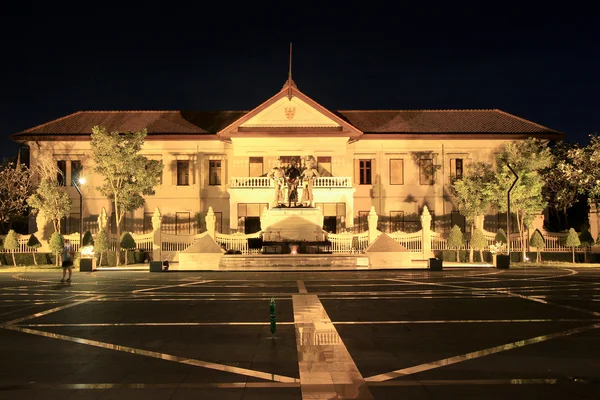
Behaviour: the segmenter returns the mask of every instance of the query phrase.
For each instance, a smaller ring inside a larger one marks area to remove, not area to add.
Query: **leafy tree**
[[[579,193],[586,195],[590,204],[594,204],[598,208],[600,208],[600,168],[597,167],[600,165],[600,138],[598,134],[590,135],[590,141],[588,145],[584,147],[574,147],[568,151],[569,162],[559,163],[559,166],[570,180],[578,187]],[[600,229],[600,221],[598,226]]]
[[[569,152],[579,148],[578,144],[562,141],[560,141],[549,147],[555,162],[541,172],[544,180],[543,195],[548,204],[549,210],[553,210],[559,217],[559,226],[555,228],[557,232],[569,227],[567,210],[579,200],[579,190],[577,180],[571,178],[568,172],[574,168],[573,161],[569,155]]]
[[[456,200],[459,213],[464,216],[467,222],[471,227],[471,232],[474,232],[474,224],[477,217],[486,213],[493,202],[496,192],[496,179],[492,167],[489,163],[481,162],[475,162],[467,165],[466,172],[461,178],[453,181],[450,187],[450,190]],[[474,260],[471,246],[470,257],[470,261]]]
[[[120,240],[120,247],[125,250],[125,264],[127,264],[128,258],[128,251],[134,249],[135,249],[136,245],[135,241],[132,236],[129,232],[124,232],[121,237]]]
[[[589,230],[587,226],[588,225],[584,225],[580,234],[579,233],[580,246],[585,249],[584,250],[584,262],[587,262],[587,253],[588,247],[590,247],[594,245],[594,239]]]
[[[36,164],[33,170],[39,183],[35,191],[26,201],[32,208],[42,212],[53,222],[55,232],[60,232],[60,221],[63,217],[67,217],[71,211],[72,202],[68,194],[66,186],[59,185],[58,176],[62,174],[55,161],[51,155],[47,153],[41,153],[36,159]],[[40,230],[44,227],[38,227]]]
[[[62,235],[55,231],[56,232],[53,232],[50,238],[49,244],[51,251],[55,254],[56,264],[58,267],[59,263],[59,255],[62,251],[64,247],[65,244],[64,239]]]
[[[458,225],[454,225],[450,232],[447,242],[447,249],[456,249],[456,262],[460,262],[459,252],[460,248],[464,245],[464,237],[460,227]]]
[[[14,266],[16,266],[16,262],[15,258],[14,253],[18,248],[19,250],[19,244],[17,234],[13,229],[10,229],[5,239],[4,246],[5,249],[10,251],[12,255],[12,258]]]
[[[96,237],[95,244],[95,251],[100,254],[99,263],[98,267],[99,266],[101,266],[102,258],[103,253],[109,248],[108,237],[106,230],[102,229],[97,235]]]
[[[581,243],[578,236],[576,231],[572,228],[570,228],[568,235],[565,242],[565,246],[567,247],[571,247],[572,251],[573,263],[575,263],[575,251],[574,253],[575,247],[581,246]]]
[[[521,244],[523,260],[526,256],[526,227],[529,227],[537,215],[543,211],[547,204],[543,197],[542,190],[544,182],[541,172],[552,165],[553,157],[546,145],[536,138],[530,138],[524,141],[515,141],[507,143],[502,151],[497,155],[497,171],[496,175],[498,184],[495,196],[496,208],[501,212],[508,211],[507,193],[515,178],[509,167],[513,169],[518,177],[517,181],[510,194],[511,205],[510,203],[511,213],[515,213]]]
[[[93,246],[94,244],[94,240],[92,235],[90,231],[86,231],[82,239],[82,246]]]
[[[530,246],[536,248],[537,252],[536,262],[538,263],[541,262],[541,251],[545,246],[545,241],[542,234],[541,233],[537,228],[532,235],[530,239]]]
[[[480,261],[483,262],[483,250],[487,245],[487,240],[482,230],[477,228],[475,228],[472,233],[471,237],[470,244],[471,249],[478,251],[480,257]]]
[[[506,232],[501,228],[499,228],[495,236],[495,242],[501,242],[499,243],[507,244],[508,242]]]
[[[95,171],[104,177],[103,185],[97,188],[102,194],[112,199],[114,206],[117,237],[120,237],[120,224],[124,215],[143,206],[145,201],[142,195],[154,195],[154,188],[159,182],[163,167],[162,162],[148,159],[139,153],[143,145],[147,134],[146,129],[136,132],[121,133],[117,132],[107,132],[105,127],[95,125],[92,129],[91,142],[92,154],[95,165]],[[117,266],[119,263],[119,249],[117,249]]]
[[[5,225],[8,224],[9,229],[12,228],[12,223],[14,218],[22,215],[29,210],[28,209],[27,199],[31,194],[33,190],[33,180],[29,168],[24,164],[20,164],[20,157],[16,163],[9,162],[0,168],[0,222],[4,230]]]
[[[28,248],[35,249],[41,247],[42,245],[39,240],[35,235],[36,234],[31,234],[28,240],[27,245]],[[35,256],[35,252],[32,252],[34,264],[37,266],[37,261]]]

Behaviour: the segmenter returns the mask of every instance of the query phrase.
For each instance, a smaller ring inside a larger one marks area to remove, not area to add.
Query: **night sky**
[[[163,1],[151,16],[143,16],[138,9],[101,10],[81,15],[67,15],[72,9],[58,10],[52,5],[14,11],[20,16],[0,16],[2,53],[2,102],[0,124],[2,157],[14,156],[18,146],[7,137],[11,134],[80,110],[251,110],[280,90],[288,75],[289,42],[293,43],[293,79],[301,91],[328,109],[500,109],[567,134],[567,140],[586,144],[589,134],[600,132],[600,35],[592,10],[530,9],[499,3],[492,9],[460,9],[450,3],[445,9],[426,2],[422,9],[397,3],[394,9],[384,4],[372,9],[344,6],[308,10],[300,2],[271,5],[252,3],[256,10],[237,9],[234,3],[227,3],[223,9],[178,9]]]

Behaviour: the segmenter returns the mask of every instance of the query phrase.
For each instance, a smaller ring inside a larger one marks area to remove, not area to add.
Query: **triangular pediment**
[[[247,114],[220,131],[217,135],[222,138],[247,136],[251,134],[261,134],[276,135],[280,134],[317,135],[356,138],[363,133],[336,114],[328,110],[298,90],[295,84],[284,86],[282,90]]]
[[[314,107],[308,104],[297,96],[288,97],[284,96],[269,106],[259,112],[247,121],[239,126],[243,128],[272,127],[309,127],[313,128],[318,127],[332,127],[341,128],[340,123],[333,120]]]

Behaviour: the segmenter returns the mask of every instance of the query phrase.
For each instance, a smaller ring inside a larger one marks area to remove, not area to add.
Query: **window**
[[[190,212],[177,212],[175,216],[175,234],[191,234]]]
[[[419,185],[434,185],[434,179],[433,160],[431,159],[419,159]]]
[[[76,182],[77,184],[79,183],[79,179],[82,175],[82,164],[80,160],[72,160],[71,163],[71,180]]]
[[[320,176],[332,176],[332,161],[330,156],[318,156],[317,159],[317,171],[319,172]]]
[[[457,179],[461,179],[463,175],[463,159],[459,158],[454,158],[450,160],[451,166],[451,176]]]
[[[370,159],[366,160],[362,159],[364,160],[359,160],[359,183],[362,185],[368,185],[372,184],[371,169],[371,161]]]
[[[404,159],[390,159],[390,185],[404,185]]]
[[[250,157],[249,160],[249,176],[252,177],[259,177],[263,175],[263,157]]]
[[[189,184],[189,160],[177,160],[177,185],[180,186],[188,186]]]
[[[67,171],[66,169],[67,165],[66,160],[58,160],[57,163],[57,169],[58,167],[57,176],[57,181],[59,185],[64,186],[67,178]]]
[[[398,231],[403,231],[403,233],[405,228],[404,225],[404,212],[402,211],[391,211],[390,214],[390,233]]]
[[[72,234],[80,231],[80,213],[71,213],[68,217],[64,217],[61,219],[60,234],[65,235]]]
[[[209,185],[221,185],[221,160],[209,160]]]

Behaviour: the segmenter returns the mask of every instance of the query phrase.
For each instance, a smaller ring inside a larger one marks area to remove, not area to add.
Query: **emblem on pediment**
[[[292,106],[293,107],[285,107],[285,114],[288,120],[292,120],[294,118],[295,114],[296,108]]]

